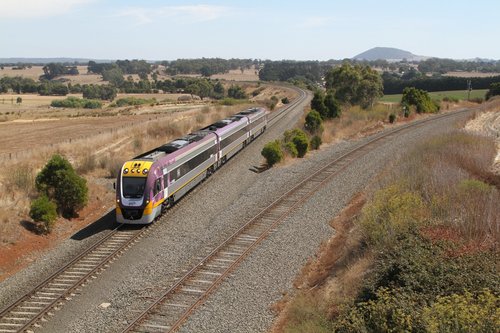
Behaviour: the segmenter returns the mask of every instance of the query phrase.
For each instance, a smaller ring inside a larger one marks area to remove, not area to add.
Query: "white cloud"
[[[194,23],[215,20],[228,15],[230,11],[229,7],[199,4],[201,5],[173,6],[166,6],[158,8],[130,7],[119,11],[116,16],[121,17],[130,17],[136,25],[140,25],[150,23],[158,19],[169,19],[184,23]]]
[[[302,21],[302,22],[299,27],[306,28],[316,28],[323,27],[329,24],[331,20],[329,17],[325,17],[316,16],[312,17],[309,17]]]
[[[0,5],[0,18],[25,18],[48,17],[63,14],[69,11],[77,5],[84,4],[95,1],[96,0],[1,0]]]

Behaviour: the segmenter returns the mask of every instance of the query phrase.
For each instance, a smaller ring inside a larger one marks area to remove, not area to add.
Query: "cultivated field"
[[[455,91],[428,92],[432,99],[441,100],[446,97],[453,99],[463,100],[467,100],[468,92],[465,90],[459,90]],[[380,100],[381,102],[400,103],[402,96],[402,94],[395,94],[391,95],[387,95],[383,96]],[[487,89],[478,89],[476,90],[472,90],[470,94],[470,99],[480,98],[484,99]]]
[[[211,76],[212,79],[216,79],[232,81],[258,81],[259,79],[257,70],[253,68],[249,69],[245,69],[242,73],[241,69],[231,70],[227,73],[222,74],[218,74]],[[80,75],[66,75],[58,77],[59,78],[66,79],[73,84],[105,84],[108,82],[102,80],[102,76],[98,74],[87,74],[87,66],[77,66]],[[40,76],[44,74],[43,70],[43,66],[32,66],[32,68],[18,69],[13,69],[13,67],[4,67],[4,69],[0,71],[0,78],[7,76],[12,77],[19,76],[36,80],[38,80]],[[159,80],[170,79],[177,77],[164,74],[160,66],[160,74],[158,77]],[[178,77],[201,77],[201,75],[197,74],[195,75],[178,75]],[[133,73],[132,77],[135,81],[139,81],[139,76]],[[125,75],[126,77],[130,75]]]

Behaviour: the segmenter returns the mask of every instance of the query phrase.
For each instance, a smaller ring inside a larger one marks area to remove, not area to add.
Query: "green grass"
[[[431,98],[437,100],[441,100],[445,97],[453,98],[461,100],[467,100],[467,90],[458,90],[456,91],[448,91],[430,92],[429,94]],[[379,100],[381,102],[385,102],[400,103],[402,96],[402,94],[396,94],[392,95],[386,95]],[[472,90],[470,96],[471,99],[478,98],[484,98],[487,91],[487,89],[480,89],[476,90]]]

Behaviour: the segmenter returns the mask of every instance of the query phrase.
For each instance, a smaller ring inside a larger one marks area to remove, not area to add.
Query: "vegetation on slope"
[[[494,143],[488,139],[460,132],[455,132],[428,140],[409,153],[386,174],[354,223],[331,241],[319,260],[328,264],[307,277],[304,290],[289,305],[281,330],[285,332],[498,332],[500,328],[500,283],[498,279],[497,264],[500,258],[498,250],[500,235],[498,224],[500,217],[500,177],[489,171],[495,152]],[[355,274],[351,267],[361,267]],[[318,278],[318,271],[327,272]],[[352,243],[346,240],[348,233]],[[323,258],[336,258],[329,261]]]

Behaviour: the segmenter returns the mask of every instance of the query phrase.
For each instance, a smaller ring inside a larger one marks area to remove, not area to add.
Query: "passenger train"
[[[137,224],[147,224],[151,223],[185,194],[220,167],[230,158],[265,131],[267,124],[267,111],[263,108],[250,108],[213,124],[140,155],[133,159],[124,163],[117,179],[116,194],[116,215],[118,223]]]

